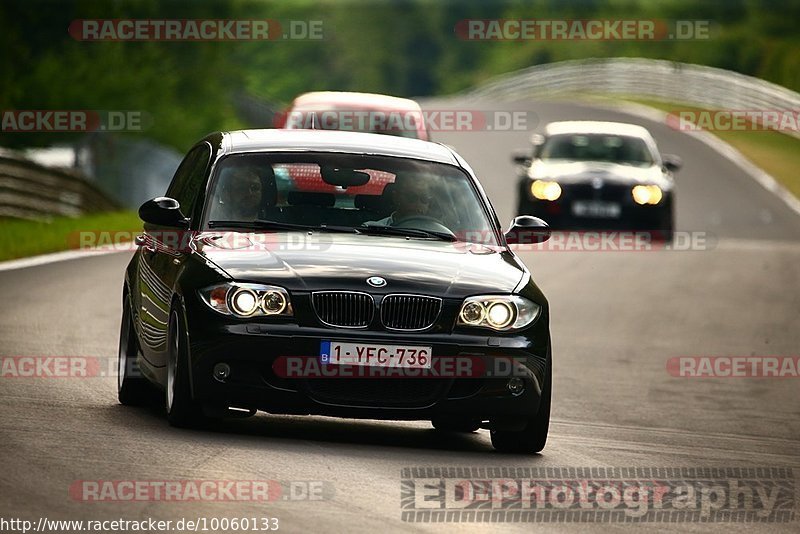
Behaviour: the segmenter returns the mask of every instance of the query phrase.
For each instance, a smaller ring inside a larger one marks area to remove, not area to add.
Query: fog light
[[[508,380],[507,385],[508,390],[514,395],[517,396],[523,393],[524,389],[524,383],[522,379],[518,377],[513,377]]]
[[[229,365],[225,363],[217,363],[213,369],[213,377],[220,382],[224,382],[230,375],[231,370]]]

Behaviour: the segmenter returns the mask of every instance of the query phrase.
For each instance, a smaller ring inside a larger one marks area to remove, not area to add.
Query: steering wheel
[[[443,233],[455,237],[455,234],[446,226],[437,219],[433,217],[422,215],[414,215],[403,219],[396,224],[391,225],[400,228],[407,228],[411,229],[415,228],[425,230]]]

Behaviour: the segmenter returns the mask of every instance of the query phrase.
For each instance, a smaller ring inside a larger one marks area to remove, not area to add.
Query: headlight
[[[561,195],[562,191],[560,186],[556,181],[534,180],[530,187],[532,195],[536,198],[541,200],[556,201]]]
[[[293,316],[293,311],[288,293],[284,288],[268,285],[230,282],[215,285],[198,291],[202,301],[212,309],[222,314],[241,317],[260,316]]]
[[[647,204],[652,205],[658,204],[663,197],[663,193],[660,187],[656,185],[637,185],[632,188],[632,194],[634,201],[638,204],[643,205]]]
[[[463,326],[484,327],[499,331],[522,329],[533,323],[540,313],[541,307],[526,298],[516,295],[487,295],[469,297],[464,302],[458,315],[457,324]]]

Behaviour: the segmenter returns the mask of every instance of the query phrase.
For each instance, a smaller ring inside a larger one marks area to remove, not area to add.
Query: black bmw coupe
[[[549,424],[552,370],[548,303],[509,244],[542,242],[550,236],[547,224],[532,216],[517,217],[506,233],[469,165],[451,149],[436,143],[370,134],[329,131],[253,130],[211,134],[195,145],[181,163],[165,195],[140,206],[144,229],[125,275],[119,355],[119,401],[137,405],[153,393],[152,383],[164,391],[168,421],[177,426],[195,425],[213,417],[252,415],[258,410],[275,413],[400,420],[428,420],[440,431],[490,430],[493,445],[501,451],[538,452],[545,446]]]

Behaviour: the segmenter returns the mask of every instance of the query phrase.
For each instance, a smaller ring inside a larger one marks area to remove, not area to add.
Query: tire
[[[126,295],[123,300],[123,310],[121,322],[118,355],[118,399],[121,404],[129,406],[138,406],[146,403],[151,397],[153,390],[147,380],[142,376],[138,366],[137,359],[139,349],[131,312],[130,298]]]
[[[481,425],[481,421],[466,419],[452,419],[436,418],[431,421],[432,425],[437,431],[448,432],[471,433],[477,431]]]
[[[173,309],[170,314],[168,344],[167,381],[165,391],[166,411],[168,422],[174,427],[192,427],[201,425],[204,421],[201,405],[192,399],[189,375],[189,359],[185,320],[183,314],[177,309]]]
[[[528,420],[523,430],[517,431],[491,431],[491,441],[495,449],[501,452],[530,454],[540,452],[545,446],[548,436],[551,404],[552,376],[551,366],[549,363],[546,371],[545,384],[538,412],[532,418]]]

